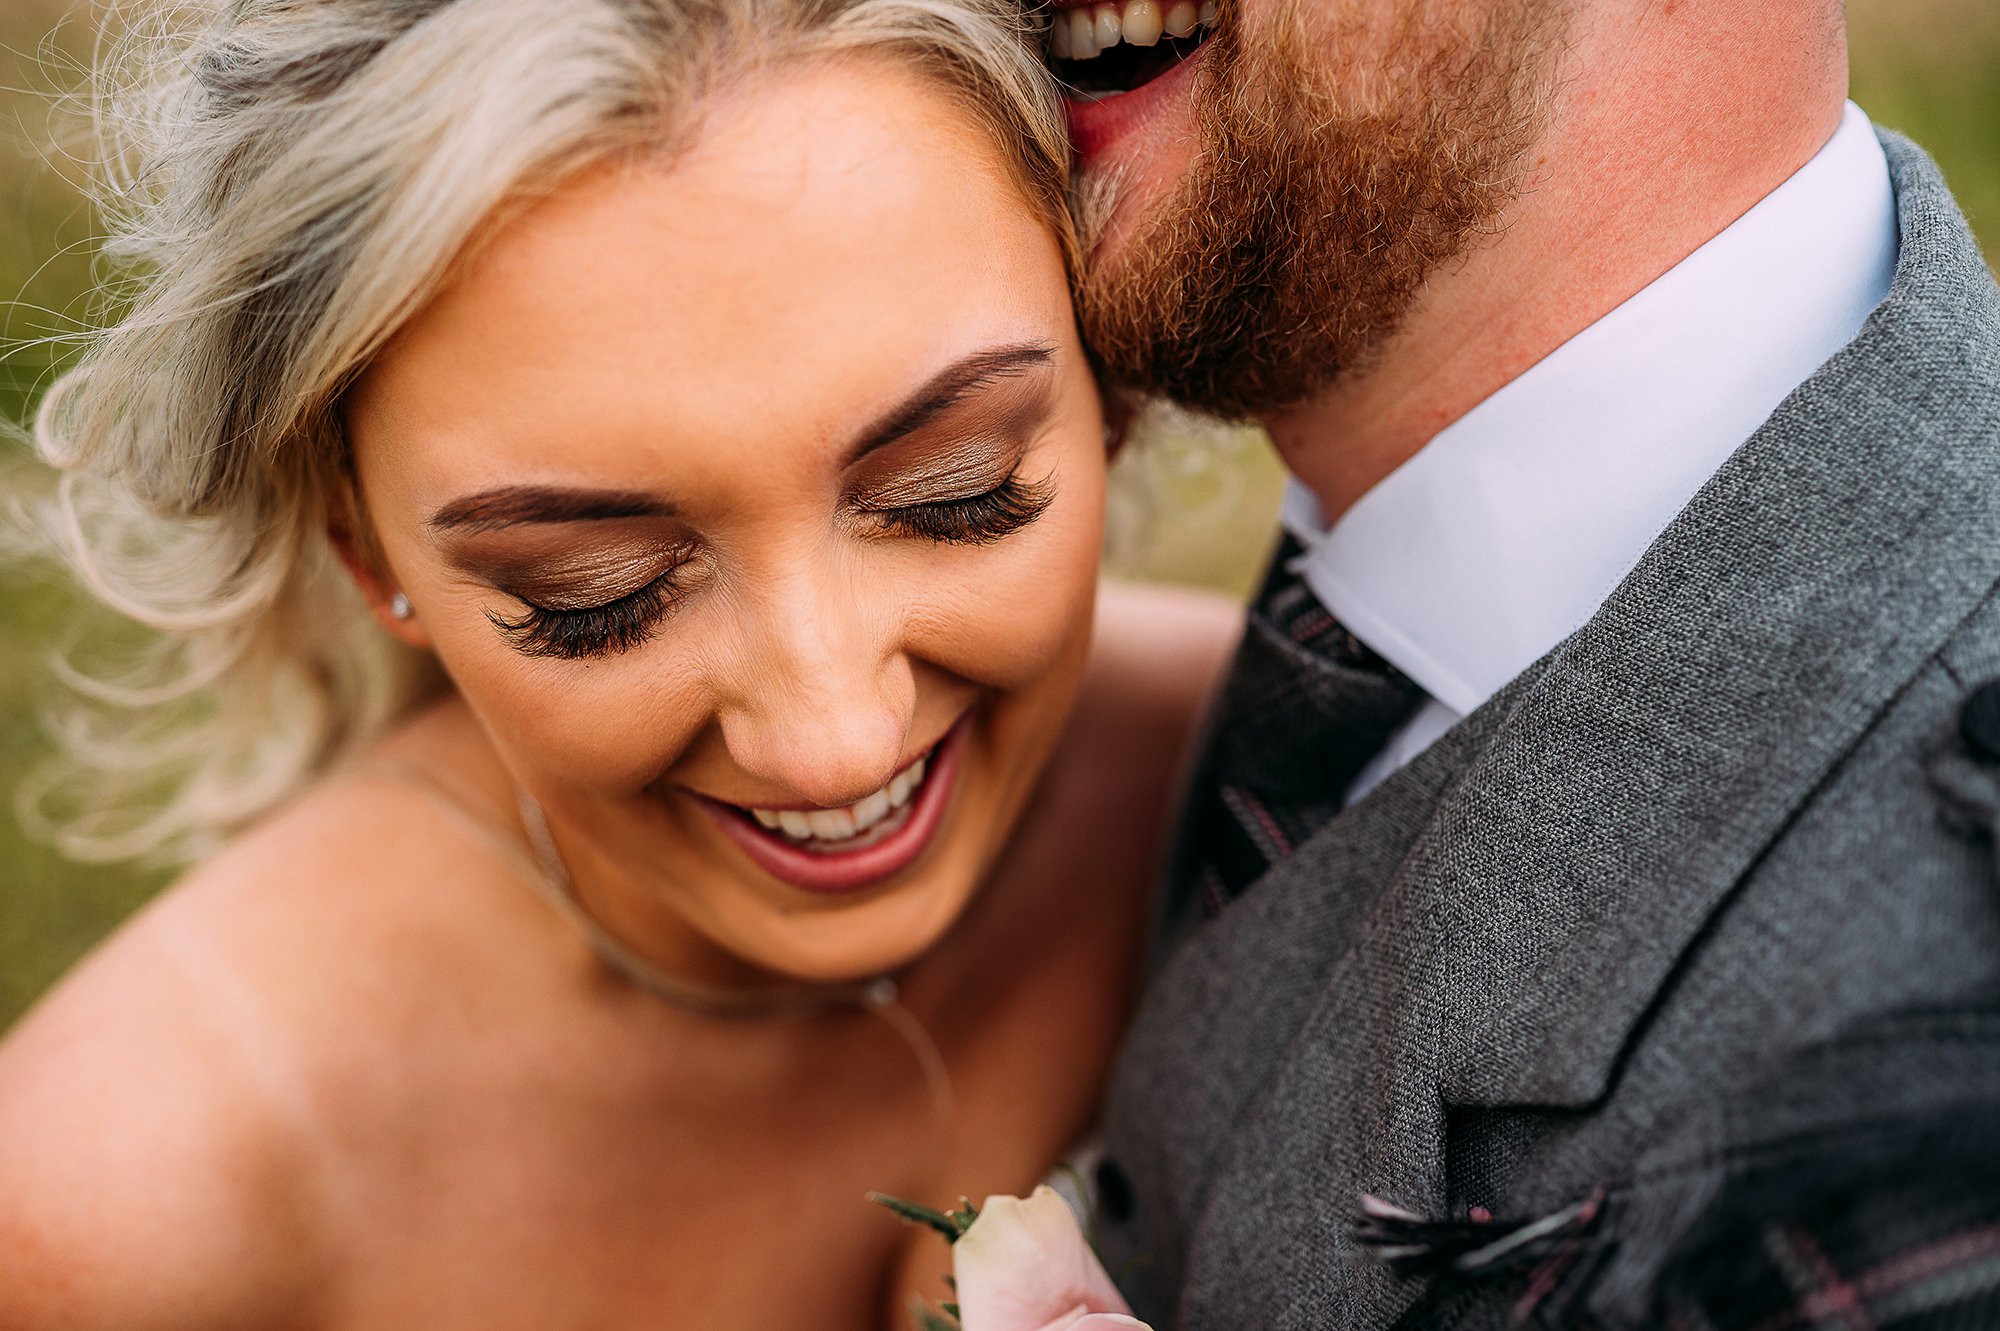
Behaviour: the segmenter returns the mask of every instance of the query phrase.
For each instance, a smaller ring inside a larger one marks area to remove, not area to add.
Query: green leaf
[[[955,1316],[948,1315],[937,1309],[920,1305],[914,1309],[920,1331],[962,1331],[961,1324]]]
[[[948,1243],[955,1243],[971,1221],[960,1223],[959,1212],[944,1213],[923,1205],[880,1193],[869,1192],[866,1199],[885,1207],[907,1222],[931,1227],[945,1237]]]

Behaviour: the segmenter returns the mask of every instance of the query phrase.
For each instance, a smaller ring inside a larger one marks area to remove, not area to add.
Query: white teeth
[[[1116,45],[1122,40],[1122,23],[1120,6],[1112,4],[1097,4],[1089,10],[1093,17],[1096,45],[1100,52]]]
[[[814,810],[807,815],[813,837],[818,839],[835,841],[851,839],[855,834],[855,821],[846,809]]]
[[[923,781],[927,763],[927,759],[919,761],[910,768],[893,779],[887,790],[892,809],[900,809],[907,803],[912,793]]]
[[[1095,23],[1090,7],[1073,9],[1066,14],[1071,30],[1070,41],[1074,59],[1091,59],[1101,52],[1097,39]]]
[[[1122,18],[1124,38],[1130,44],[1148,47],[1157,44],[1164,31],[1164,22],[1160,7],[1154,0],[1130,0],[1124,7]]]
[[[779,831],[794,841],[844,842],[870,832],[907,806],[924,781],[929,760],[922,758],[895,777],[882,789],[849,806],[827,810],[778,810],[754,808],[746,810],[758,824],[768,830]]]
[[[865,829],[873,826],[887,816],[892,807],[888,790],[884,789],[853,805],[852,824],[858,830]]]
[[[1212,25],[1217,17],[1216,0],[1124,0],[1111,0],[1057,11],[1051,18],[1048,42],[1049,54],[1057,59],[1089,60],[1123,42],[1143,47],[1155,46],[1162,37],[1188,38],[1199,28]]]

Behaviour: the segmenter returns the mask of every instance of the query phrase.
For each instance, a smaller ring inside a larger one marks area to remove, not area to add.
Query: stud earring
[[[413,615],[413,608],[407,596],[399,591],[390,598],[389,607],[391,615],[398,620],[410,620]]]

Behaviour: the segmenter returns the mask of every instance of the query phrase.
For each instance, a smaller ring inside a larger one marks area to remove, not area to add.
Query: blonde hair
[[[79,364],[50,388],[35,419],[36,448],[58,477],[35,514],[61,558],[100,602],[158,635],[156,649],[138,672],[114,681],[67,669],[80,703],[58,721],[62,763],[23,797],[28,816],[73,857],[186,861],[294,794],[440,685],[435,669],[375,627],[332,555],[326,531],[345,491],[339,401],[372,356],[428,300],[500,208],[620,152],[672,150],[688,135],[707,89],[784,60],[867,51],[895,54],[932,76],[987,127],[1027,201],[1062,233],[1067,146],[1054,97],[1011,0],[237,0],[168,10],[109,60],[114,156],[105,183],[122,314],[92,336]]]

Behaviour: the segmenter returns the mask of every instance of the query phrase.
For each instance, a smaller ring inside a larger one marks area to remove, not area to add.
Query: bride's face
[[[377,360],[352,397],[348,417],[360,488],[388,585],[403,589],[416,612],[398,630],[435,650],[516,782],[544,806],[580,893],[607,924],[666,963],[718,973],[728,966],[820,979],[866,975],[911,960],[950,927],[996,859],[1063,722],[1088,646],[1101,527],[1104,444],[1097,398],[1075,333],[1058,241],[1026,205],[984,132],[944,94],[883,60],[792,68],[712,104],[697,143],[669,162],[600,169],[513,217]]]

